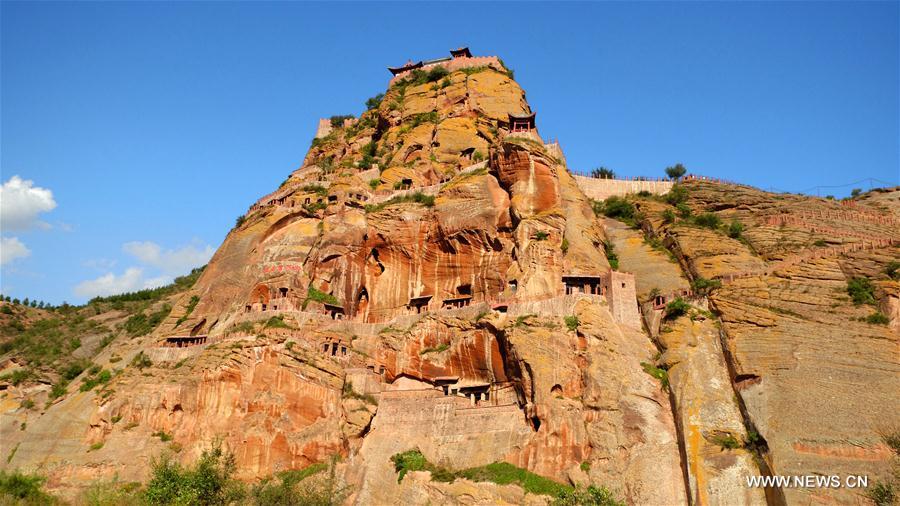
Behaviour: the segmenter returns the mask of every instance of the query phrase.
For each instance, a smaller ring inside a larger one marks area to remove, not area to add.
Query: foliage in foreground
[[[9,472],[5,471],[0,471],[0,504],[12,504],[33,505],[54,504],[58,502],[51,496],[43,491],[42,487],[46,480],[43,476],[26,474],[17,470]]]
[[[183,467],[169,454],[165,454],[152,462],[152,477],[143,495],[148,504],[157,505],[200,505],[227,504],[241,499],[244,495],[243,486],[232,478],[236,467],[234,456],[223,451],[220,444],[215,444],[212,448],[203,452],[200,458],[193,466]]]

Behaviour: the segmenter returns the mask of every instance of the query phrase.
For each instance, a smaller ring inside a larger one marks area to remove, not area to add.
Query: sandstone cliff
[[[427,472],[411,472],[400,482],[390,457],[417,448],[428,461],[455,471],[504,461],[569,486],[604,486],[628,504],[771,504],[862,500],[858,490],[747,489],[744,478],[761,474],[886,474],[890,452],[876,434],[899,413],[898,286],[885,269],[898,255],[897,192],[864,196],[852,208],[822,199],[770,194],[746,187],[688,179],[682,207],[743,225],[736,235],[719,225],[705,227],[658,195],[633,196],[634,228],[603,217],[568,170],[558,146],[545,144],[535,127],[516,128],[511,120],[531,114],[524,92],[500,63],[447,65],[451,72],[412,72],[393,82],[379,102],[357,118],[325,122],[302,164],[278,189],[255,203],[228,236],[194,285],[169,299],[172,310],[151,335],[130,339],[122,334],[92,361],[117,373],[100,388],[69,392],[29,415],[17,408],[26,389],[7,388],[2,419],[4,466],[49,474],[51,488],[69,496],[94,479],[146,480],[150,458],[169,450],[188,463],[214,440],[221,440],[236,456],[238,478],[250,481],[340,456],[339,478],[349,489],[348,503],[546,503],[550,498],[483,481],[432,482]],[[876,306],[855,306],[846,295],[848,279],[874,279],[873,301],[888,318],[887,326],[865,321]],[[668,305],[678,299],[686,303],[680,314]],[[620,272],[609,266],[615,251]]]

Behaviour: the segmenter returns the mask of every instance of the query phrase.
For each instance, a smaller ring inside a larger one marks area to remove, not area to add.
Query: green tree
[[[678,180],[687,173],[686,168],[680,163],[678,163],[673,166],[668,167],[664,170],[668,177]]]
[[[384,97],[384,93],[380,93],[376,95],[367,99],[365,103],[367,110],[377,109],[380,105]]]
[[[862,192],[862,190],[858,188],[854,188],[851,192],[851,197],[855,197],[859,196]]]
[[[605,167],[601,166],[601,167],[596,168],[591,171],[591,176],[595,178],[608,179],[614,179],[615,175],[614,171]]]

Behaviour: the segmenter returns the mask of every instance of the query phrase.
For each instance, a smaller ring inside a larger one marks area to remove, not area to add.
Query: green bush
[[[716,434],[711,438],[711,442],[723,448],[730,449],[737,449],[742,446],[740,442],[737,438],[730,434]]]
[[[339,305],[340,303],[336,297],[330,294],[321,291],[314,287],[315,286],[309,285],[307,292],[307,298],[304,304],[304,308],[309,300],[322,303],[326,303],[332,305]]]
[[[657,379],[661,381],[661,386],[664,390],[668,391],[669,387],[669,382],[668,373],[666,369],[657,367],[649,363],[641,362],[640,364],[645,373],[646,373]]]
[[[680,203],[676,205],[676,209],[680,218],[689,219],[692,214],[692,209],[685,203]]]
[[[184,315],[179,318],[176,323],[176,327],[188,319],[188,318],[195,308],[199,302],[200,298],[194,294],[190,299],[186,307]]]
[[[434,207],[435,197],[419,192],[415,192],[414,194],[408,195],[397,196],[379,204],[373,205],[366,205],[364,210],[368,213],[374,213],[380,211],[389,206],[402,203],[411,202],[417,203],[427,207]]]
[[[67,388],[68,382],[58,382],[53,385],[49,394],[50,401],[63,396],[67,393]]]
[[[526,492],[554,497],[558,497],[573,490],[572,488],[505,462],[497,462],[488,465],[459,471],[456,475],[476,482],[483,481],[493,482],[501,485],[516,484],[522,487]]]
[[[539,231],[537,232],[536,232],[533,238],[538,241],[542,241],[546,240],[549,236],[548,232],[543,231]]]
[[[435,347],[428,347],[424,349],[420,352],[420,355],[424,355],[430,353],[439,353],[445,351],[449,348],[449,344],[443,343]]]
[[[368,184],[372,190],[375,190],[381,183],[381,182],[380,178],[377,178],[369,180]]]
[[[623,220],[631,220],[634,216],[636,211],[632,203],[623,198],[614,196],[608,198],[602,202],[599,213],[611,218],[615,218]],[[597,209],[595,205],[595,213],[597,213]]]
[[[690,304],[685,301],[680,297],[668,303],[665,308],[665,319],[673,319],[683,315],[687,313],[690,309]]]
[[[383,92],[376,95],[367,99],[365,103],[367,110],[377,109],[380,105],[383,100],[384,96]]]
[[[721,287],[721,281],[717,280],[712,280],[701,277],[698,277],[692,281],[691,285],[694,292],[700,295],[709,295],[712,291]]]
[[[567,238],[563,238],[561,242],[560,248],[562,253],[566,254],[569,249],[569,243]]]
[[[133,357],[130,363],[131,366],[136,367],[141,370],[148,367],[152,367],[152,362],[148,355],[141,351]]]
[[[894,280],[900,279],[900,262],[896,261],[890,261],[886,266],[884,270],[885,274],[890,278]]]
[[[290,330],[291,326],[284,322],[283,315],[275,316],[269,318],[264,326],[267,328],[289,328]]]
[[[352,115],[335,115],[330,117],[330,123],[333,128],[339,128],[343,126],[344,121],[349,119],[353,119],[356,117]]]
[[[198,461],[192,467],[183,467],[167,453],[152,462],[151,479],[144,493],[144,498],[149,505],[215,505],[226,504],[240,499],[243,495],[243,486],[232,478],[236,467],[234,456],[223,451],[220,444],[216,444],[209,450],[204,451]]]
[[[674,184],[667,194],[665,196],[665,201],[670,204],[674,206],[681,204],[686,202],[689,196],[688,190],[683,186],[679,184]]]
[[[46,479],[39,475],[26,474],[17,470],[13,471],[0,470],[0,503],[5,504],[21,504],[25,505],[56,504],[56,499],[42,490]]]
[[[715,230],[721,226],[721,220],[716,214],[707,212],[697,215],[694,219],[694,223],[700,226],[708,228]]]
[[[134,315],[125,322],[124,327],[129,336],[134,337],[142,336],[150,333],[166,318],[171,310],[171,306],[166,304],[159,310],[152,313],[148,316],[141,312]]]
[[[562,493],[552,502],[552,506],[625,506],[624,502],[618,501],[612,493],[606,487],[590,485],[587,488],[579,487],[571,491],[567,491]]]
[[[729,225],[727,235],[732,238],[736,239],[740,238],[742,234],[744,229],[743,224],[736,220],[732,220]]]
[[[893,483],[886,481],[880,481],[866,491],[866,495],[874,504],[876,506],[891,506],[895,505],[898,498],[898,494]]]
[[[405,452],[394,454],[390,459],[394,466],[395,470],[398,474],[398,483],[400,483],[407,472],[412,471],[416,471],[431,470],[432,466],[421,453],[419,450],[410,450]]]
[[[865,321],[870,324],[887,325],[890,323],[889,317],[880,312],[875,312],[866,317],[865,316]]]
[[[875,305],[874,287],[869,279],[865,277],[857,277],[849,280],[847,284],[847,291],[855,305],[868,304]]]
[[[662,215],[663,223],[670,224],[670,223],[674,223],[676,218],[675,215],[674,211],[671,209],[667,209],[663,211]]]
[[[157,437],[159,438],[161,442],[168,442],[172,440],[173,436],[163,431],[158,431],[152,434],[153,437]]]
[[[294,470],[277,473],[277,484],[275,479],[266,479],[254,486],[251,492],[253,503],[260,506],[281,505],[337,506],[342,503],[346,494],[336,486],[333,463],[330,467],[323,463],[315,463],[301,470]],[[329,473],[322,473],[327,469]]]
[[[577,331],[578,327],[579,327],[580,323],[579,319],[574,315],[564,317],[565,323],[568,329],[573,332]]]
[[[619,270],[619,259],[615,250],[614,244],[608,240],[605,240],[603,243],[605,255],[610,265],[613,270]]]
[[[244,215],[239,215],[235,220],[235,224],[233,228],[236,229],[240,228],[245,222],[246,220],[246,216]]]

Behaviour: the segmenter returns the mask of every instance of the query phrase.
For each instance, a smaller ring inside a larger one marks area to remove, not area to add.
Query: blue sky
[[[82,302],[93,294],[160,284],[206,260],[250,203],[273,189],[302,162],[319,117],[363,111],[363,100],[385,89],[389,75],[384,67],[415,59],[444,56],[449,48],[467,44],[478,55],[500,55],[516,72],[545,138],[558,138],[573,169],[608,166],[621,175],[661,176],[665,166],[681,161],[693,172],[738,180],[765,188],[816,193],[816,185],[842,185],[868,177],[898,185],[900,163],[898,2],[524,3],[254,3],[2,2],[1,6],[0,173],[4,184],[2,293],[55,302]],[[843,197],[852,186],[817,191]]]

